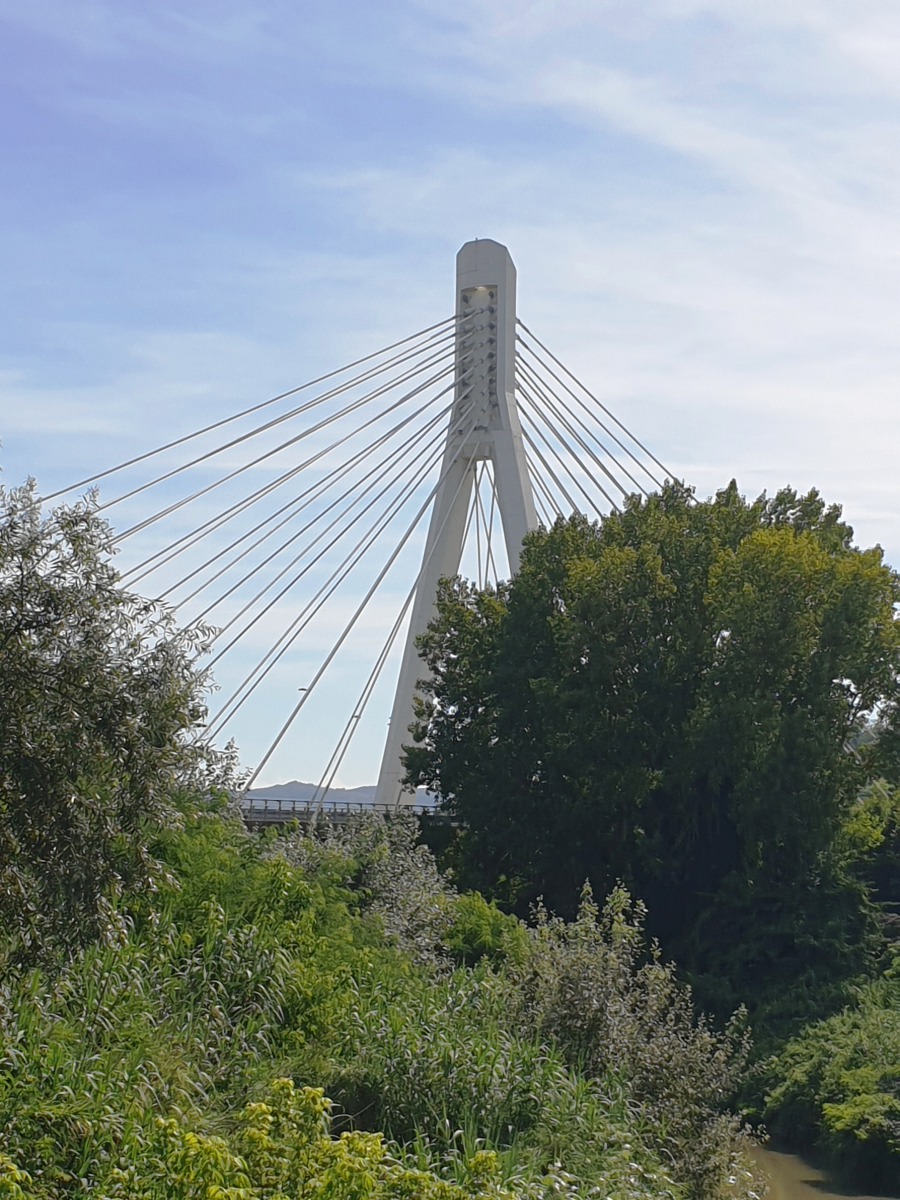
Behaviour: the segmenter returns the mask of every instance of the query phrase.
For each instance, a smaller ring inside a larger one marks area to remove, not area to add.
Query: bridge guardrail
[[[277,824],[295,820],[302,824],[308,824],[320,812],[326,819],[339,823],[347,820],[352,816],[370,812],[388,816],[399,810],[392,805],[370,802],[332,801],[316,802],[309,800],[282,798],[256,798],[242,803],[242,817],[247,824]],[[399,811],[419,816],[437,814],[436,806],[412,803],[406,804],[400,803]]]

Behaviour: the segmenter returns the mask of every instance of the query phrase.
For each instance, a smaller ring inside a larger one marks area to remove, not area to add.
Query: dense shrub
[[[6,974],[0,1000],[0,1195],[56,1200],[87,1196],[113,1199],[304,1197],[445,1199],[606,1195],[621,1200],[713,1200],[732,1178],[730,1196],[750,1196],[736,1122],[717,1114],[736,1044],[691,1022],[689,998],[655,959],[641,965],[641,929],[619,896],[600,922],[589,902],[572,929],[543,915],[532,930],[473,895],[458,896],[408,826],[370,820],[340,833],[249,836],[237,822],[197,802],[185,805],[179,826],[160,833],[150,848],[168,873],[155,897],[139,899],[123,912],[118,939],[88,946],[52,975],[35,968]],[[633,1038],[619,1055],[603,1052],[596,1031],[585,1041],[583,1013],[568,1004],[576,979],[590,1002],[590,1028],[600,1005],[619,1005],[617,1036]],[[708,1081],[679,1078],[703,1061]]]
[[[809,1025],[763,1067],[766,1087],[763,1114],[774,1132],[796,1144],[817,1145],[840,1171],[854,1178],[862,1186],[895,1190],[900,1182],[900,973],[889,972],[887,977],[861,988],[856,1001],[828,1019]]]
[[[560,1129],[569,1128],[563,1159],[570,1171],[578,1154],[601,1161],[622,1131],[614,1114],[625,1105],[627,1135],[659,1172],[662,1162],[688,1197],[713,1197],[727,1177],[750,1186],[748,1135],[737,1117],[722,1110],[740,1081],[749,1043],[738,1018],[721,1034],[694,1016],[690,993],[653,948],[648,955],[643,933],[643,909],[618,888],[601,913],[586,890],[576,922],[567,923],[538,908],[533,928],[504,915],[475,894],[457,896],[442,879],[439,910],[452,915],[444,940],[463,961],[482,958],[479,968],[446,974],[446,961],[431,955],[432,978],[371,972],[357,976],[342,1059],[347,1063],[334,1092],[348,1109],[402,1142],[422,1136],[445,1151],[459,1129],[501,1147],[514,1139],[527,1158],[541,1146],[558,1143]],[[398,847],[398,862],[407,862],[411,895],[418,895],[429,858],[420,846],[410,862],[410,833],[386,830],[380,836]],[[332,856],[342,849],[349,865],[353,830],[324,838]],[[395,885],[380,897],[403,892],[404,871],[387,873]],[[389,927],[396,928],[396,911],[407,911],[403,903],[387,910]],[[551,1137],[551,1113],[569,1112]],[[377,892],[365,896],[374,911]],[[374,878],[357,864],[360,878]],[[375,842],[370,822],[365,838]]]
[[[594,1081],[567,1067],[559,1050],[527,1031],[515,1032],[517,1001],[511,982],[486,968],[474,972],[458,971],[423,990],[412,981],[367,979],[359,986],[353,1007],[346,1066],[339,1085],[343,1102],[371,1127],[383,1129],[404,1145],[424,1145],[442,1157],[452,1157],[457,1147],[483,1145],[498,1151],[519,1182],[536,1186],[550,1164],[561,1162],[575,1189],[628,1197],[683,1195],[674,1171],[664,1166],[655,1148],[655,1134],[632,1099],[626,1082],[612,1075]]]
[[[714,1196],[722,1179],[746,1168],[747,1133],[736,1116],[722,1110],[739,1085],[750,1042],[741,1030],[742,1014],[738,1013],[723,1033],[715,1032],[704,1018],[696,1019],[689,988],[678,981],[672,964],[664,964],[655,945],[647,957],[643,934],[644,910],[620,887],[615,889],[600,912],[586,886],[575,922],[567,923],[538,907],[526,957],[511,969],[522,1019],[539,1035],[549,1036],[570,1064],[599,1079],[610,1077],[624,1080],[645,1127],[653,1131],[651,1142],[692,1196]]]
[[[0,1138],[11,1160],[30,1173],[37,1195],[53,1197],[105,1191],[117,1170],[138,1166],[156,1153],[158,1119],[176,1118],[200,1130],[240,1107],[287,1062],[310,1076],[323,1069],[345,997],[346,964],[355,952],[351,921],[341,898],[329,881],[308,880],[281,860],[266,861],[238,824],[198,811],[185,813],[183,830],[170,832],[155,848],[173,875],[160,889],[152,910],[147,903],[127,914],[126,929],[113,944],[98,943],[80,952],[59,972],[48,976],[39,969],[8,975],[0,991]]]

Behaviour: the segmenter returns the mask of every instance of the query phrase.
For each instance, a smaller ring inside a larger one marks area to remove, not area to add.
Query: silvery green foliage
[[[577,920],[568,924],[538,907],[526,955],[511,969],[522,1023],[537,1035],[549,1039],[562,1050],[567,1060],[594,1078],[613,1077],[626,1080],[629,1094],[639,1107],[641,1120],[653,1133],[651,1143],[692,1197],[701,1200],[719,1195],[723,1179],[732,1179],[731,1194],[752,1199],[759,1193],[747,1168],[751,1141],[740,1117],[723,1109],[741,1079],[749,1048],[748,1034],[741,1030],[744,1015],[738,1012],[723,1033],[713,1030],[704,1017],[696,1018],[689,988],[678,981],[672,964],[664,964],[655,945],[646,956],[643,929],[645,910],[620,887],[613,890],[601,912],[594,902],[589,887],[585,887]]]
[[[371,856],[362,880],[370,895],[371,911],[381,922],[388,939],[419,962],[440,965],[447,959],[443,946],[452,923],[451,902],[457,893],[438,869],[433,855],[428,847],[417,843],[418,826],[415,816],[400,815],[383,824],[383,838]]]
[[[222,751],[209,743],[198,743],[195,760],[191,764],[191,773],[183,779],[183,787],[201,796],[226,799],[223,815],[239,820],[243,819],[243,797],[251,772],[241,766],[239,752],[234,739],[230,739]]]
[[[122,934],[117,898],[153,886],[159,870],[146,849],[146,826],[178,820],[171,801],[173,791],[193,778],[199,759],[194,733],[205,715],[204,692],[208,682],[196,661],[207,645],[208,629],[179,630],[167,607],[123,590],[112,562],[112,530],[98,514],[95,495],[43,515],[32,483],[10,492],[0,487],[0,924],[14,962],[58,964],[82,945]]]
[[[380,921],[388,941],[420,964],[438,968],[450,963],[444,943],[452,922],[452,902],[457,893],[438,867],[429,847],[417,844],[418,828],[416,817],[401,812],[389,818],[373,813],[363,813],[342,825],[320,821],[310,830],[281,838],[275,851],[311,873],[326,867],[340,872],[346,883],[359,893],[362,908]]]

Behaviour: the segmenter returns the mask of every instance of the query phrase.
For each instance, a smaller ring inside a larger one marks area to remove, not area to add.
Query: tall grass
[[[154,898],[124,913],[119,939],[81,951],[57,976],[7,971],[0,993],[0,1196],[231,1200],[303,1196],[343,1200],[359,1197],[608,1196],[623,1200],[701,1200],[751,1194],[737,1122],[717,1108],[740,1054],[737,1040],[698,1025],[669,968],[642,956],[639,923],[623,904],[600,915],[589,900],[574,927],[541,917],[531,930],[474,896],[458,897],[407,827],[374,822],[338,837],[249,837],[238,823],[194,804],[153,849],[172,877]]]

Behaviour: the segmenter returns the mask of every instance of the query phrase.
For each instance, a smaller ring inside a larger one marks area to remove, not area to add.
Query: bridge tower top
[[[515,396],[516,270],[507,247],[488,238],[464,243],[456,259],[456,388],[439,483],[436,491],[376,794],[376,804],[399,804],[404,773],[401,758],[413,716],[417,681],[425,671],[414,643],[434,615],[438,580],[458,574],[476,469],[481,461],[489,458],[510,571],[517,571],[524,535],[538,524]]]

